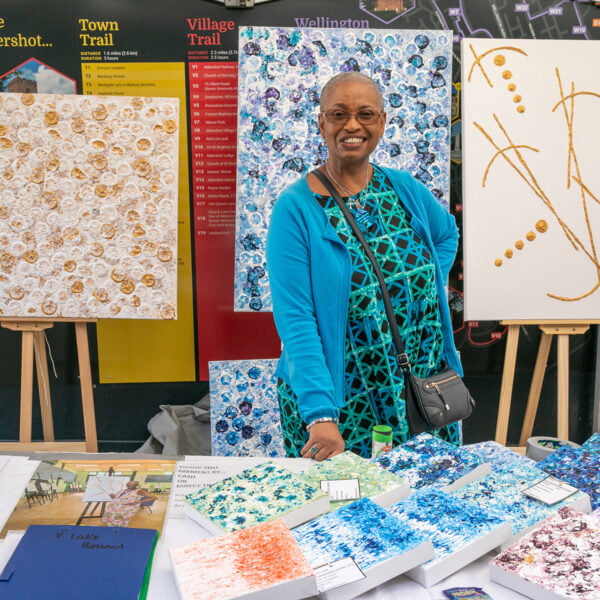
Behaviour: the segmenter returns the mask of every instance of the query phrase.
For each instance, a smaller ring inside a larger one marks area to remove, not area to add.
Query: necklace
[[[356,200],[351,200],[347,203],[351,206],[354,205],[362,211],[364,207],[361,201],[361,197],[363,192],[366,188],[368,184],[369,178],[369,168],[367,164],[367,167],[365,181],[363,188],[358,194]],[[325,163],[325,168],[329,176],[337,187],[345,193],[349,197],[353,195],[350,190],[341,184],[333,175],[329,168],[327,163]]]

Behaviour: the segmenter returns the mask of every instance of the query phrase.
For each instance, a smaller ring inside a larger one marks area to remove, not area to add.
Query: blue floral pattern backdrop
[[[326,160],[327,149],[319,133],[317,119],[320,89],[329,78],[342,71],[359,71],[373,77],[382,88],[387,116],[386,132],[371,158],[375,163],[406,169],[429,188],[444,206],[449,206],[449,193],[452,33],[444,30],[384,30],[306,29],[260,27],[239,27],[239,90],[235,276],[234,307],[236,311],[271,311],[271,300],[265,262],[265,243],[270,214],[276,197],[284,188]]]
[[[216,456],[252,456],[285,457],[276,387],[275,367],[276,369],[277,359],[262,359],[260,360],[218,361],[209,362],[210,409],[211,419],[211,455]]]

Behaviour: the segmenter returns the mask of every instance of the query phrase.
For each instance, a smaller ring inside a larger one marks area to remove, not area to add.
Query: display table
[[[401,598],[409,598],[413,600],[443,600],[444,596],[442,590],[455,587],[480,587],[495,600],[521,599],[525,597],[505,587],[490,581],[488,569],[488,562],[494,554],[488,554],[440,583],[428,589],[402,575],[357,597],[357,600],[397,600]],[[157,548],[153,565],[148,600],[177,600],[178,596],[175,582],[169,560],[168,549],[180,545],[192,542],[206,536],[206,532],[189,518],[169,518],[163,537]]]
[[[493,554],[488,554],[439,583],[428,589],[404,576],[398,577],[358,597],[362,600],[396,600],[401,597],[413,600],[426,599],[440,600],[444,598],[442,590],[457,587],[480,587],[495,600],[524,598],[525,597],[489,580],[488,563]],[[148,600],[178,600],[178,594],[169,557],[169,549],[207,537],[208,533],[195,522],[171,507],[165,521],[163,532],[157,546],[152,568]],[[200,483],[210,483],[217,478],[228,476],[267,459],[261,458],[232,458],[195,456],[185,458],[199,467],[206,467],[207,481]],[[62,457],[94,458],[116,456],[120,458],[141,459],[149,457],[138,454],[123,454],[115,455],[77,454],[61,454]],[[300,470],[313,461],[307,459],[277,459],[287,466]],[[8,492],[14,497],[14,489],[9,490],[0,484],[0,511],[12,510],[7,502]],[[0,540],[0,570],[12,551],[8,541]],[[14,535],[10,543],[14,544]],[[184,457],[169,457],[181,459]]]

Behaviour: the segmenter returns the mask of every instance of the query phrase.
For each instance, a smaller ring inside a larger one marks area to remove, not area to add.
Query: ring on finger
[[[319,450],[317,447],[313,446],[310,449],[310,453],[313,454],[317,454]]]

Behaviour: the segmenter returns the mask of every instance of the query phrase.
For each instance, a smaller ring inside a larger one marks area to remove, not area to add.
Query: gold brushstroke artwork
[[[176,319],[179,99],[163,98],[0,93],[0,317]]]
[[[576,115],[584,110],[583,102],[587,102],[585,109],[589,115],[589,102],[596,102],[596,112],[600,107],[600,93],[594,90],[579,88],[576,81],[570,81],[557,65],[553,67],[555,101],[546,117],[556,114],[562,114],[565,134],[563,140],[557,140],[556,144],[567,143],[565,148],[557,147],[564,157],[565,168],[564,189],[544,185],[544,174],[532,157],[542,149],[519,139],[520,131],[516,126],[511,131],[498,111],[492,111],[493,127],[473,120],[473,125],[490,145],[492,152],[481,177],[481,188],[486,188],[491,173],[499,159],[509,166],[516,179],[526,184],[532,198],[540,202],[542,207],[550,213],[559,230],[581,261],[590,261],[595,279],[589,282],[586,290],[574,290],[571,295],[558,294],[546,289],[546,296],[558,301],[575,303],[596,294],[600,289],[600,266],[596,238],[600,233],[593,225],[592,210],[600,206],[600,193],[594,189],[594,182],[597,186],[597,173],[583,173],[574,124]],[[515,47],[505,45],[487,49],[479,55],[471,43],[470,49],[474,59],[468,73],[469,81],[479,72],[491,88],[495,77],[512,80],[506,89],[513,94],[521,84],[512,82],[517,76],[506,53],[510,51],[525,57],[528,53]],[[564,197],[570,190],[574,192],[575,200],[583,226],[574,227],[568,218],[574,214],[564,209]],[[524,236],[529,243],[540,239],[536,233],[543,234],[549,230],[550,224],[541,218]],[[496,267],[507,266],[499,257],[491,260]],[[522,250],[526,247],[522,239],[514,243],[515,249]],[[526,107],[520,103],[516,110],[524,114]],[[513,102],[521,102],[521,94],[512,97]],[[493,69],[503,67],[497,72]]]

